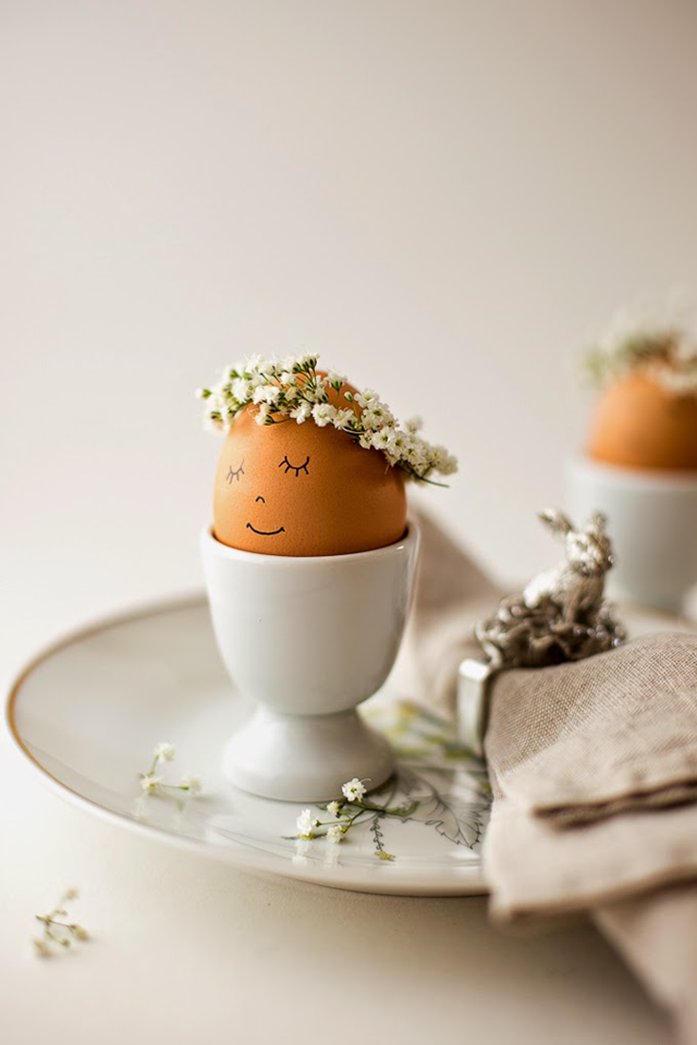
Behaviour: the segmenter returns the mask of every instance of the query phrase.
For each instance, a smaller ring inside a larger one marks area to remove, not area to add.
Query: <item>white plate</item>
[[[480,847],[486,823],[489,791],[483,766],[457,742],[450,728],[435,716],[383,692],[362,707],[369,720],[388,735],[398,755],[397,787],[391,805],[419,802],[412,815],[404,819],[377,817],[355,826],[340,846],[318,839],[306,843],[292,838],[301,805],[257,798],[230,786],[219,769],[223,743],[250,711],[225,674],[214,640],[204,597],[191,602],[174,601],[105,621],[73,635],[37,657],[14,683],[8,702],[8,724],[21,749],[57,792],[125,826],[177,844],[190,846],[250,870],[279,874],[329,886],[376,893],[416,895],[464,895],[487,891],[481,868]],[[141,795],[138,772],[148,770],[153,748],[161,740],[177,744],[177,761],[166,766],[166,777],[175,781],[185,772],[199,773],[204,778],[205,794],[181,803],[167,797]],[[634,607],[623,614],[634,636],[650,630],[694,629],[694,623]],[[394,860],[379,857],[380,850],[394,854]]]
[[[376,816],[356,825],[340,846],[318,839],[306,843],[292,838],[300,805],[256,798],[232,787],[222,776],[219,765],[224,741],[249,712],[225,673],[215,644],[204,599],[172,603],[100,623],[67,639],[33,661],[13,687],[8,704],[9,727],[23,751],[58,792],[124,825],[182,845],[189,845],[248,869],[279,874],[330,886],[377,893],[424,895],[460,895],[486,891],[480,863],[480,844],[488,808],[488,787],[482,764],[467,753],[440,719],[381,693],[363,706],[369,720],[389,735],[399,757],[397,789],[390,806],[419,802],[412,815],[405,819]],[[154,745],[162,740],[177,744],[177,760],[166,765],[165,776],[174,782],[184,771],[201,774],[206,792],[182,803],[163,796],[142,796],[138,773],[148,769]],[[393,860],[379,857],[379,850],[395,855]]]

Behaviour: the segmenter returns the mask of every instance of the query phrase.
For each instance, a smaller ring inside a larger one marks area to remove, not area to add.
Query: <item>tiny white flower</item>
[[[242,403],[246,402],[250,397],[251,391],[249,383],[243,378],[238,378],[232,382],[231,391],[232,395],[238,402]]]
[[[311,810],[306,807],[298,817],[296,823],[296,828],[299,836],[304,839],[310,839],[315,837],[314,828],[318,826],[319,822],[317,818],[313,817]]]
[[[248,384],[253,396],[255,392],[266,384],[266,379],[265,375],[256,371],[252,371],[249,373]]]
[[[312,409],[312,418],[319,427],[324,427],[332,421],[336,413],[336,408],[328,403],[318,403]]]
[[[367,430],[374,431],[379,429],[383,422],[382,413],[370,409],[366,409],[361,416],[361,425]]]
[[[347,782],[342,785],[342,792],[346,799],[353,802],[361,800],[366,793],[367,790],[363,783],[360,779],[354,777],[352,780]]]
[[[146,774],[141,776],[140,785],[143,792],[150,794],[154,794],[160,791],[163,777],[151,774]]]
[[[270,414],[270,406],[266,403],[261,403],[255,416],[255,420],[256,424],[263,426],[266,422]]]
[[[187,789],[189,794],[193,796],[200,794],[203,788],[201,777],[195,774],[187,774],[180,780],[180,786]]]
[[[175,758],[176,752],[176,746],[167,742],[161,742],[154,748],[154,755],[157,760],[167,761],[171,761]]]
[[[327,830],[326,837],[328,842],[336,844],[340,843],[343,839],[345,833],[340,826],[334,825]]]
[[[343,429],[353,421],[355,420],[355,414],[353,410],[345,408],[336,411],[332,421],[333,425],[338,429]]]
[[[309,369],[315,369],[317,362],[317,356],[310,354],[304,354],[294,359],[292,368],[295,373]]]
[[[301,404],[291,410],[290,415],[291,418],[295,419],[299,425],[309,419],[312,415],[312,405],[304,400]]]
[[[281,394],[281,390],[278,385],[266,385],[263,391],[263,401],[266,402],[271,403],[272,407]]]
[[[373,404],[379,402],[379,397],[378,393],[371,389],[364,389],[362,393],[356,394],[355,399],[359,406],[367,408]]]
[[[392,435],[392,431],[389,427],[385,427],[373,433],[371,441],[373,447],[380,450],[387,450],[390,446]]]
[[[327,811],[330,815],[335,817],[339,816],[340,810],[338,801],[331,801],[327,807]]]
[[[453,474],[457,469],[457,461],[455,457],[449,454],[445,447],[439,445],[432,447],[432,467],[439,471],[443,475]]]

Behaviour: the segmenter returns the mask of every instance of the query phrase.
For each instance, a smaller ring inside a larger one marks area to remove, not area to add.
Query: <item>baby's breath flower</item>
[[[43,936],[35,938],[32,941],[37,954],[42,957],[51,957],[58,950],[65,950],[71,947],[74,940],[86,941],[90,938],[86,928],[75,922],[68,922],[64,920],[69,915],[64,905],[69,901],[78,897],[77,891],[73,889],[68,889],[53,910],[45,914],[36,914],[36,920],[43,925]]]
[[[200,776],[193,774],[188,774],[181,778],[179,787],[183,790],[188,791],[191,795],[195,796],[201,793],[203,786]]]
[[[336,408],[329,404],[323,403],[319,403],[312,408],[312,418],[319,427],[323,427],[332,422],[336,414]]]
[[[296,847],[301,845],[307,847],[315,839],[324,838],[329,845],[325,856],[330,859],[330,850],[334,849],[356,825],[371,821],[371,830],[376,842],[375,855],[384,860],[394,860],[394,855],[384,851],[383,837],[379,824],[387,817],[396,818],[402,821],[410,817],[419,804],[419,800],[392,806],[381,804],[374,794],[366,799],[367,791],[364,780],[355,777],[341,786],[342,798],[329,801],[324,808],[329,819],[320,819],[314,816],[310,808],[303,809],[296,820]]]
[[[388,451],[390,447],[392,436],[392,430],[388,427],[385,427],[373,432],[371,441],[373,448],[383,451]]]
[[[364,389],[362,393],[357,393],[355,397],[356,401],[361,407],[368,408],[373,404],[379,402],[379,397],[378,393],[371,389]]]
[[[157,793],[161,790],[162,778],[161,776],[155,776],[149,773],[147,774],[141,775],[140,782],[141,789],[146,793],[151,794]]]
[[[346,799],[351,802],[360,801],[367,792],[366,788],[361,780],[355,777],[342,785],[342,792]]]
[[[311,839],[315,837],[314,828],[319,826],[319,820],[313,816],[310,809],[306,807],[297,818],[296,826],[299,837],[305,839]]]
[[[344,409],[336,410],[333,420],[334,426],[339,429],[343,429],[354,421],[356,417],[355,412],[351,409],[346,408]]]
[[[154,748],[154,755],[157,760],[172,761],[176,754],[176,746],[167,742],[161,742]]]
[[[193,774],[188,774],[182,778],[179,784],[166,783],[162,775],[158,775],[157,770],[163,763],[175,760],[176,746],[167,742],[161,742],[153,749],[153,760],[148,772],[139,774],[140,787],[144,795],[166,795],[173,798],[177,792],[181,798],[184,791],[187,795],[194,796],[200,793],[202,789],[201,778]]]
[[[296,420],[298,424],[304,423],[307,420],[312,416],[312,406],[306,400],[290,411],[290,417]]]
[[[231,389],[231,393],[235,400],[240,403],[243,403],[247,401],[252,391],[250,383],[243,378],[237,378],[232,384]]]

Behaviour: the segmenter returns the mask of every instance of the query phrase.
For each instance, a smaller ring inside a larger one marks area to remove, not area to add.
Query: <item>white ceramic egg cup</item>
[[[381,785],[394,771],[394,757],[387,741],[364,723],[355,708],[382,687],[396,659],[412,598],[420,538],[417,526],[411,522],[403,539],[384,548],[352,554],[315,557],[289,557],[245,552],[221,544],[206,528],[201,540],[205,576],[215,636],[227,670],[241,692],[257,706],[251,718],[228,742],[223,753],[223,771],[230,781],[244,790],[268,798],[305,802],[326,801],[340,796],[341,784],[354,777],[370,780],[369,788]]]
[[[631,469],[597,462],[579,456],[569,462],[567,468],[567,498],[570,516],[579,523],[597,509],[608,517],[608,529],[618,562],[608,575],[608,588],[612,595],[677,613],[683,609],[688,592],[697,582],[697,473]]]

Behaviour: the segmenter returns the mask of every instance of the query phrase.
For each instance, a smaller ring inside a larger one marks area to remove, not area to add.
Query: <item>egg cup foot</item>
[[[364,722],[355,709],[329,715],[288,715],[263,706],[257,708],[251,719],[228,741],[223,754],[223,772],[228,780],[241,789],[266,798],[298,802],[324,802],[341,797],[341,785],[354,777],[364,780],[370,790],[384,783],[395,770],[394,757],[387,740]]]

